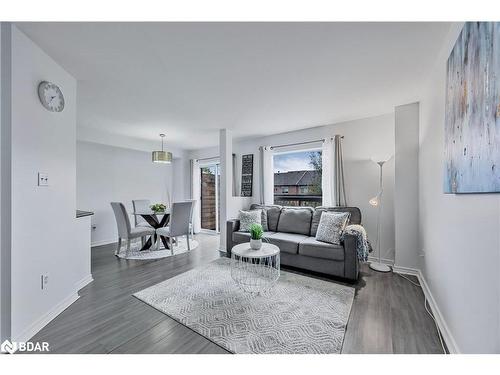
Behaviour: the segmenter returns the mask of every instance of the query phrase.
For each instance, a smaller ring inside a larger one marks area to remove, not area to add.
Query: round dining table
[[[169,209],[159,212],[155,212],[151,210],[143,211],[137,211],[131,213],[134,215],[141,216],[152,228],[156,229],[164,227],[168,224],[170,216],[170,210]],[[152,245],[158,241],[158,236],[156,233],[148,239],[144,244],[141,249],[141,251],[150,249]],[[168,237],[164,236],[159,236],[165,248],[165,249],[169,249],[169,244]]]

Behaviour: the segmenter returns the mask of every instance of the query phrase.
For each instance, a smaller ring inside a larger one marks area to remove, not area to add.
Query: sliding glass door
[[[215,163],[201,166],[201,224],[202,229],[218,232],[220,231],[219,222],[219,218],[220,210],[219,205],[220,191],[219,187],[220,183],[220,167],[219,163]]]

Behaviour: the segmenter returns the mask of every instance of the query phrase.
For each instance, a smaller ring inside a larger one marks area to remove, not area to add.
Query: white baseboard
[[[441,333],[443,339],[450,354],[461,354],[460,350],[440,310],[422,273],[419,269],[407,268],[394,265],[393,272],[403,274],[412,275],[417,277],[420,284],[423,292],[426,297],[431,311],[435,319]]]
[[[78,291],[82,289],[83,288],[94,280],[92,276],[92,274],[89,274],[78,282],[77,282],[75,286],[75,290]]]
[[[413,275],[414,276],[419,277],[419,270],[417,269],[405,267],[394,265],[393,268],[393,272],[401,274],[409,275]]]
[[[20,342],[24,342],[28,341],[35,335],[51,321],[55,318],[79,298],[78,292],[74,292],[60,302],[45,314],[43,315],[22,332],[19,336],[12,338],[12,341]]]
[[[117,243],[117,239],[111,239],[113,240],[108,239],[108,240],[95,241],[91,243],[91,247],[102,246],[102,245],[106,245],[114,243]]]
[[[460,354],[461,352],[441,312],[440,311],[438,306],[423,275],[419,269],[418,272],[418,278],[421,285],[423,291],[427,298],[429,305],[437,323],[450,354]]]
[[[381,258],[381,262],[382,264],[386,264],[390,266],[393,266],[394,264],[394,260],[391,259]],[[368,262],[378,262],[378,257],[373,256],[369,256],[368,258]]]
[[[78,291],[94,280],[91,274],[90,274],[83,278],[75,284],[75,292],[71,294],[38,319],[17,337],[13,337],[13,341],[20,342],[25,342],[29,340],[34,336],[42,329],[51,321],[55,318],[78,299],[79,297]]]

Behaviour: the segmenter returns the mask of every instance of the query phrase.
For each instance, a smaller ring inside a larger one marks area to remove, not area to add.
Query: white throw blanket
[[[345,235],[352,235],[356,237],[356,247],[357,255],[359,260],[365,262],[368,260],[368,255],[371,250],[371,246],[367,239],[367,235],[366,231],[363,226],[359,225],[348,225],[344,230],[342,234],[342,240]]]

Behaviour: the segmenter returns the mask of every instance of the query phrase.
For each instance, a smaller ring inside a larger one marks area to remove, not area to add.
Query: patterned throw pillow
[[[349,217],[349,213],[327,212],[323,212],[320,219],[316,236],[316,240],[323,242],[339,245],[341,236],[344,229],[348,221]]]
[[[242,232],[250,232],[250,228],[252,224],[260,224],[261,226],[262,214],[262,210],[259,209],[257,210],[246,211],[240,210],[239,213],[240,226],[239,231]]]

